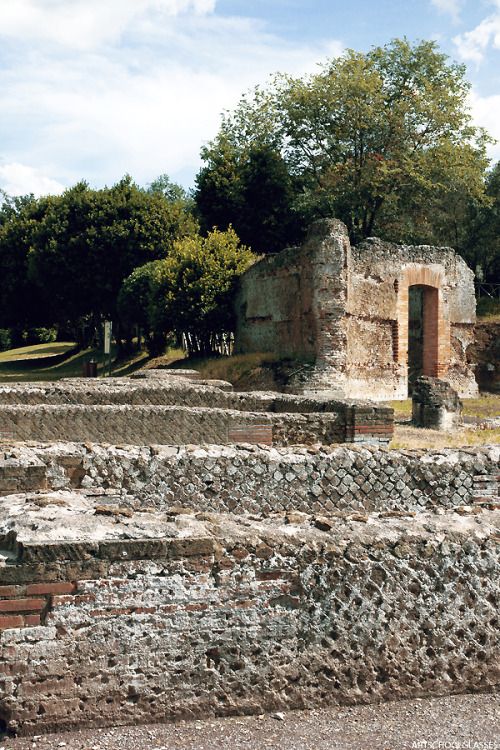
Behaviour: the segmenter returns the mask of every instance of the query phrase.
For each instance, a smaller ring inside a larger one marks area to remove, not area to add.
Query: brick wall
[[[498,511],[472,516],[426,514],[419,518],[329,519],[291,517],[260,522],[215,516],[165,518],[142,514],[137,519],[144,532],[137,538],[113,540],[99,526],[101,516],[93,516],[94,538],[78,542],[37,540],[12,543],[9,565],[0,565],[0,720],[5,729],[22,734],[77,727],[162,721],[187,717],[248,713],[481,691],[490,692],[500,689],[498,626],[500,566],[500,515]]]
[[[260,261],[243,275],[237,303],[236,351],[276,351],[295,357],[314,358],[314,366],[308,369],[306,377],[297,378],[290,387],[304,393],[327,392],[340,397],[367,398],[379,400],[406,398],[408,382],[408,322],[409,288],[416,285],[424,290],[424,374],[450,378],[463,398],[478,393],[473,373],[468,366],[465,352],[472,339],[472,327],[475,320],[475,301],[472,271],[451,248],[397,245],[370,238],[351,249],[345,226],[337,220],[329,219],[313,223],[304,245]],[[289,290],[293,279],[293,294]]]
[[[297,358],[315,357],[315,364],[307,378],[307,392],[326,391],[341,398],[344,394],[347,337],[345,316],[347,297],[347,280],[350,248],[347,231],[343,223],[335,219],[326,219],[312,224],[306,242],[299,248],[287,249],[277,255],[266,258],[255,264],[243,275],[236,301],[237,320],[235,338],[235,352],[270,351]]]
[[[50,583],[41,583],[0,586],[0,630],[15,628],[33,627],[41,625],[45,620],[54,603],[54,596],[64,594],[71,594],[75,592],[76,584],[65,582],[52,582]]]
[[[16,492],[45,489],[47,485],[46,478],[46,466],[44,462],[39,460],[33,453],[24,451],[21,449],[11,449],[6,446],[4,451],[0,443],[0,496],[10,494]]]

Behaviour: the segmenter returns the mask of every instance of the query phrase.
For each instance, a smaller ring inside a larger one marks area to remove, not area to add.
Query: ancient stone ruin
[[[194,375],[180,377],[165,370],[144,378],[113,378],[109,381],[72,379],[49,383],[0,385],[0,436],[18,440],[53,440],[137,443],[184,444],[266,443],[281,446],[299,444],[330,444],[346,442],[389,442],[393,433],[395,411],[389,406],[367,402],[298,396],[270,392],[234,393],[230,384],[217,381],[201,381]]]
[[[428,452],[388,450],[387,442],[393,419],[392,409],[381,405],[273,394],[237,394],[219,385],[155,375],[132,381],[70,381],[53,384],[12,384],[0,388],[0,730],[21,734],[61,729],[334,705],[464,692],[499,690],[500,520],[500,447]]]
[[[437,430],[450,430],[457,429],[462,421],[462,411],[463,405],[458,396],[457,392],[445,381],[430,377],[422,376],[415,381],[412,394],[412,422],[413,426]]]
[[[296,392],[307,393],[326,392],[333,396],[381,400],[407,398],[409,385],[421,375],[446,379],[463,398],[478,393],[474,375],[466,360],[466,350],[472,339],[475,314],[473,274],[461,257],[449,248],[395,245],[371,238],[351,248],[345,225],[333,218],[314,223],[304,244],[259,261],[243,275],[236,306],[237,326],[235,350],[240,352],[267,351],[311,362],[313,366],[304,368],[290,388]]]

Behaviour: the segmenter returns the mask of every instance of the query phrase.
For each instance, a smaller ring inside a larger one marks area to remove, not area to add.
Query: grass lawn
[[[64,354],[75,348],[75,344],[70,342],[53,342],[55,343],[33,345],[1,352],[0,353],[0,363],[16,360],[16,361],[50,356],[56,356]]]
[[[419,450],[444,448],[449,447],[469,447],[484,444],[500,444],[500,428],[489,428],[488,420],[500,417],[500,394],[485,393],[474,399],[463,399],[463,416],[475,419],[478,423],[464,423],[457,431],[449,432],[416,428],[402,422],[411,418],[412,404],[411,399],[389,403],[395,410],[396,425],[390,447],[396,449],[415,449]]]
[[[25,382],[56,381],[62,378],[81,377],[83,372],[83,362],[93,359],[97,362],[98,376],[102,376],[102,350],[94,348],[76,352],[74,344],[68,342],[62,343],[55,343],[25,347],[0,353],[0,382]],[[126,376],[145,364],[148,358],[146,352],[134,353],[131,357],[117,361],[112,351],[112,366],[111,371],[113,376]],[[54,364],[50,363],[50,356],[55,358]]]

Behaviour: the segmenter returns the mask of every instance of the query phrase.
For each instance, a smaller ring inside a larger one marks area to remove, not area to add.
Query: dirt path
[[[295,750],[500,750],[500,694],[492,695],[454,696],[442,698],[394,702],[377,705],[323,709],[312,711],[297,711],[284,714],[216,719],[161,725],[91,730],[14,739],[0,738],[0,750],[180,750]]]

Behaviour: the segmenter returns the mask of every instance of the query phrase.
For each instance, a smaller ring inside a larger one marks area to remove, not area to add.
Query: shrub
[[[39,327],[37,328],[31,328],[26,331],[24,337],[26,345],[29,346],[39,344],[51,343],[57,340],[57,330],[54,328],[49,328]]]
[[[11,347],[11,334],[10,329],[0,329],[0,351],[8,351]]]

